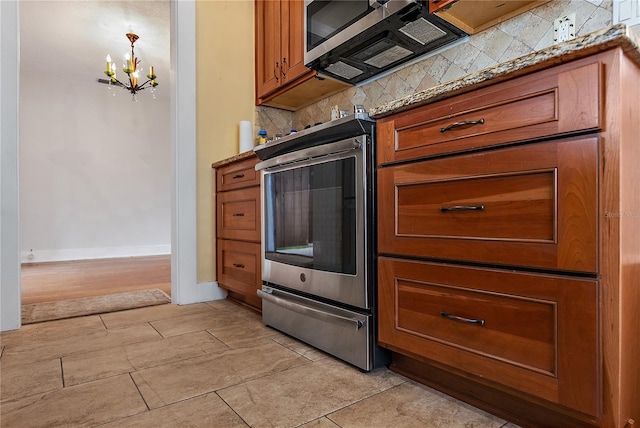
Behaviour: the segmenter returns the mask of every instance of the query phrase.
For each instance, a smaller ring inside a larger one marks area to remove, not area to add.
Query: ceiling
[[[89,80],[95,83],[97,78],[105,78],[106,55],[110,54],[118,69],[122,69],[122,59],[125,53],[130,51],[130,43],[125,34],[131,31],[140,37],[135,44],[135,53],[141,62],[146,75],[152,64],[160,85],[168,88],[170,67],[170,13],[168,0],[139,1],[77,0],[55,0],[41,1],[23,0],[19,2],[20,24],[20,57],[21,73],[36,73],[43,76],[71,79]]]

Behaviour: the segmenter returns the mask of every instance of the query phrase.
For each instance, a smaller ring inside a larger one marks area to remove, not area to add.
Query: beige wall
[[[253,0],[198,0],[196,4],[197,107],[197,282],[210,282],[215,280],[215,201],[213,197],[214,174],[210,163],[238,154],[238,125],[241,120],[253,120],[254,110],[254,26]]]

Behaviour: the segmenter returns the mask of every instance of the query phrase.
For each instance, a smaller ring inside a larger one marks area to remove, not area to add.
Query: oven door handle
[[[276,305],[300,314],[312,317],[319,320],[350,328],[355,328],[356,331],[364,326],[364,322],[355,318],[351,318],[323,311],[278,297],[258,289],[257,293],[259,297],[267,301]]]

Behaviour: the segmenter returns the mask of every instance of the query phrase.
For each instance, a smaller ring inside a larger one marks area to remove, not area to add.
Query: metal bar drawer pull
[[[245,266],[244,264],[238,263],[233,263],[233,266],[237,268],[244,268]]]
[[[484,119],[481,119],[477,120],[473,120],[457,122],[451,124],[447,126],[440,129],[440,132],[443,133],[460,127],[477,125],[486,123]]]
[[[451,314],[443,310],[440,313],[441,316],[449,319],[454,321],[472,324],[476,324],[484,327],[485,321],[486,320],[478,319],[466,318],[454,315]]]
[[[242,172],[241,174],[237,174],[232,177],[234,179],[243,178],[244,176],[244,175]]]
[[[235,217],[244,217],[244,213],[233,213],[232,215]]]
[[[469,205],[471,206],[455,205],[457,206],[445,207],[441,207],[440,210],[441,212],[462,211],[484,211],[486,206],[482,205]]]

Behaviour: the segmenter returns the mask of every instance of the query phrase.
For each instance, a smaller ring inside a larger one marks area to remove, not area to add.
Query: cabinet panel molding
[[[379,219],[378,249],[380,253],[431,258],[592,273],[597,272],[598,167],[599,139],[593,137],[573,138],[484,151],[389,166],[378,170],[379,199],[378,203]]]

